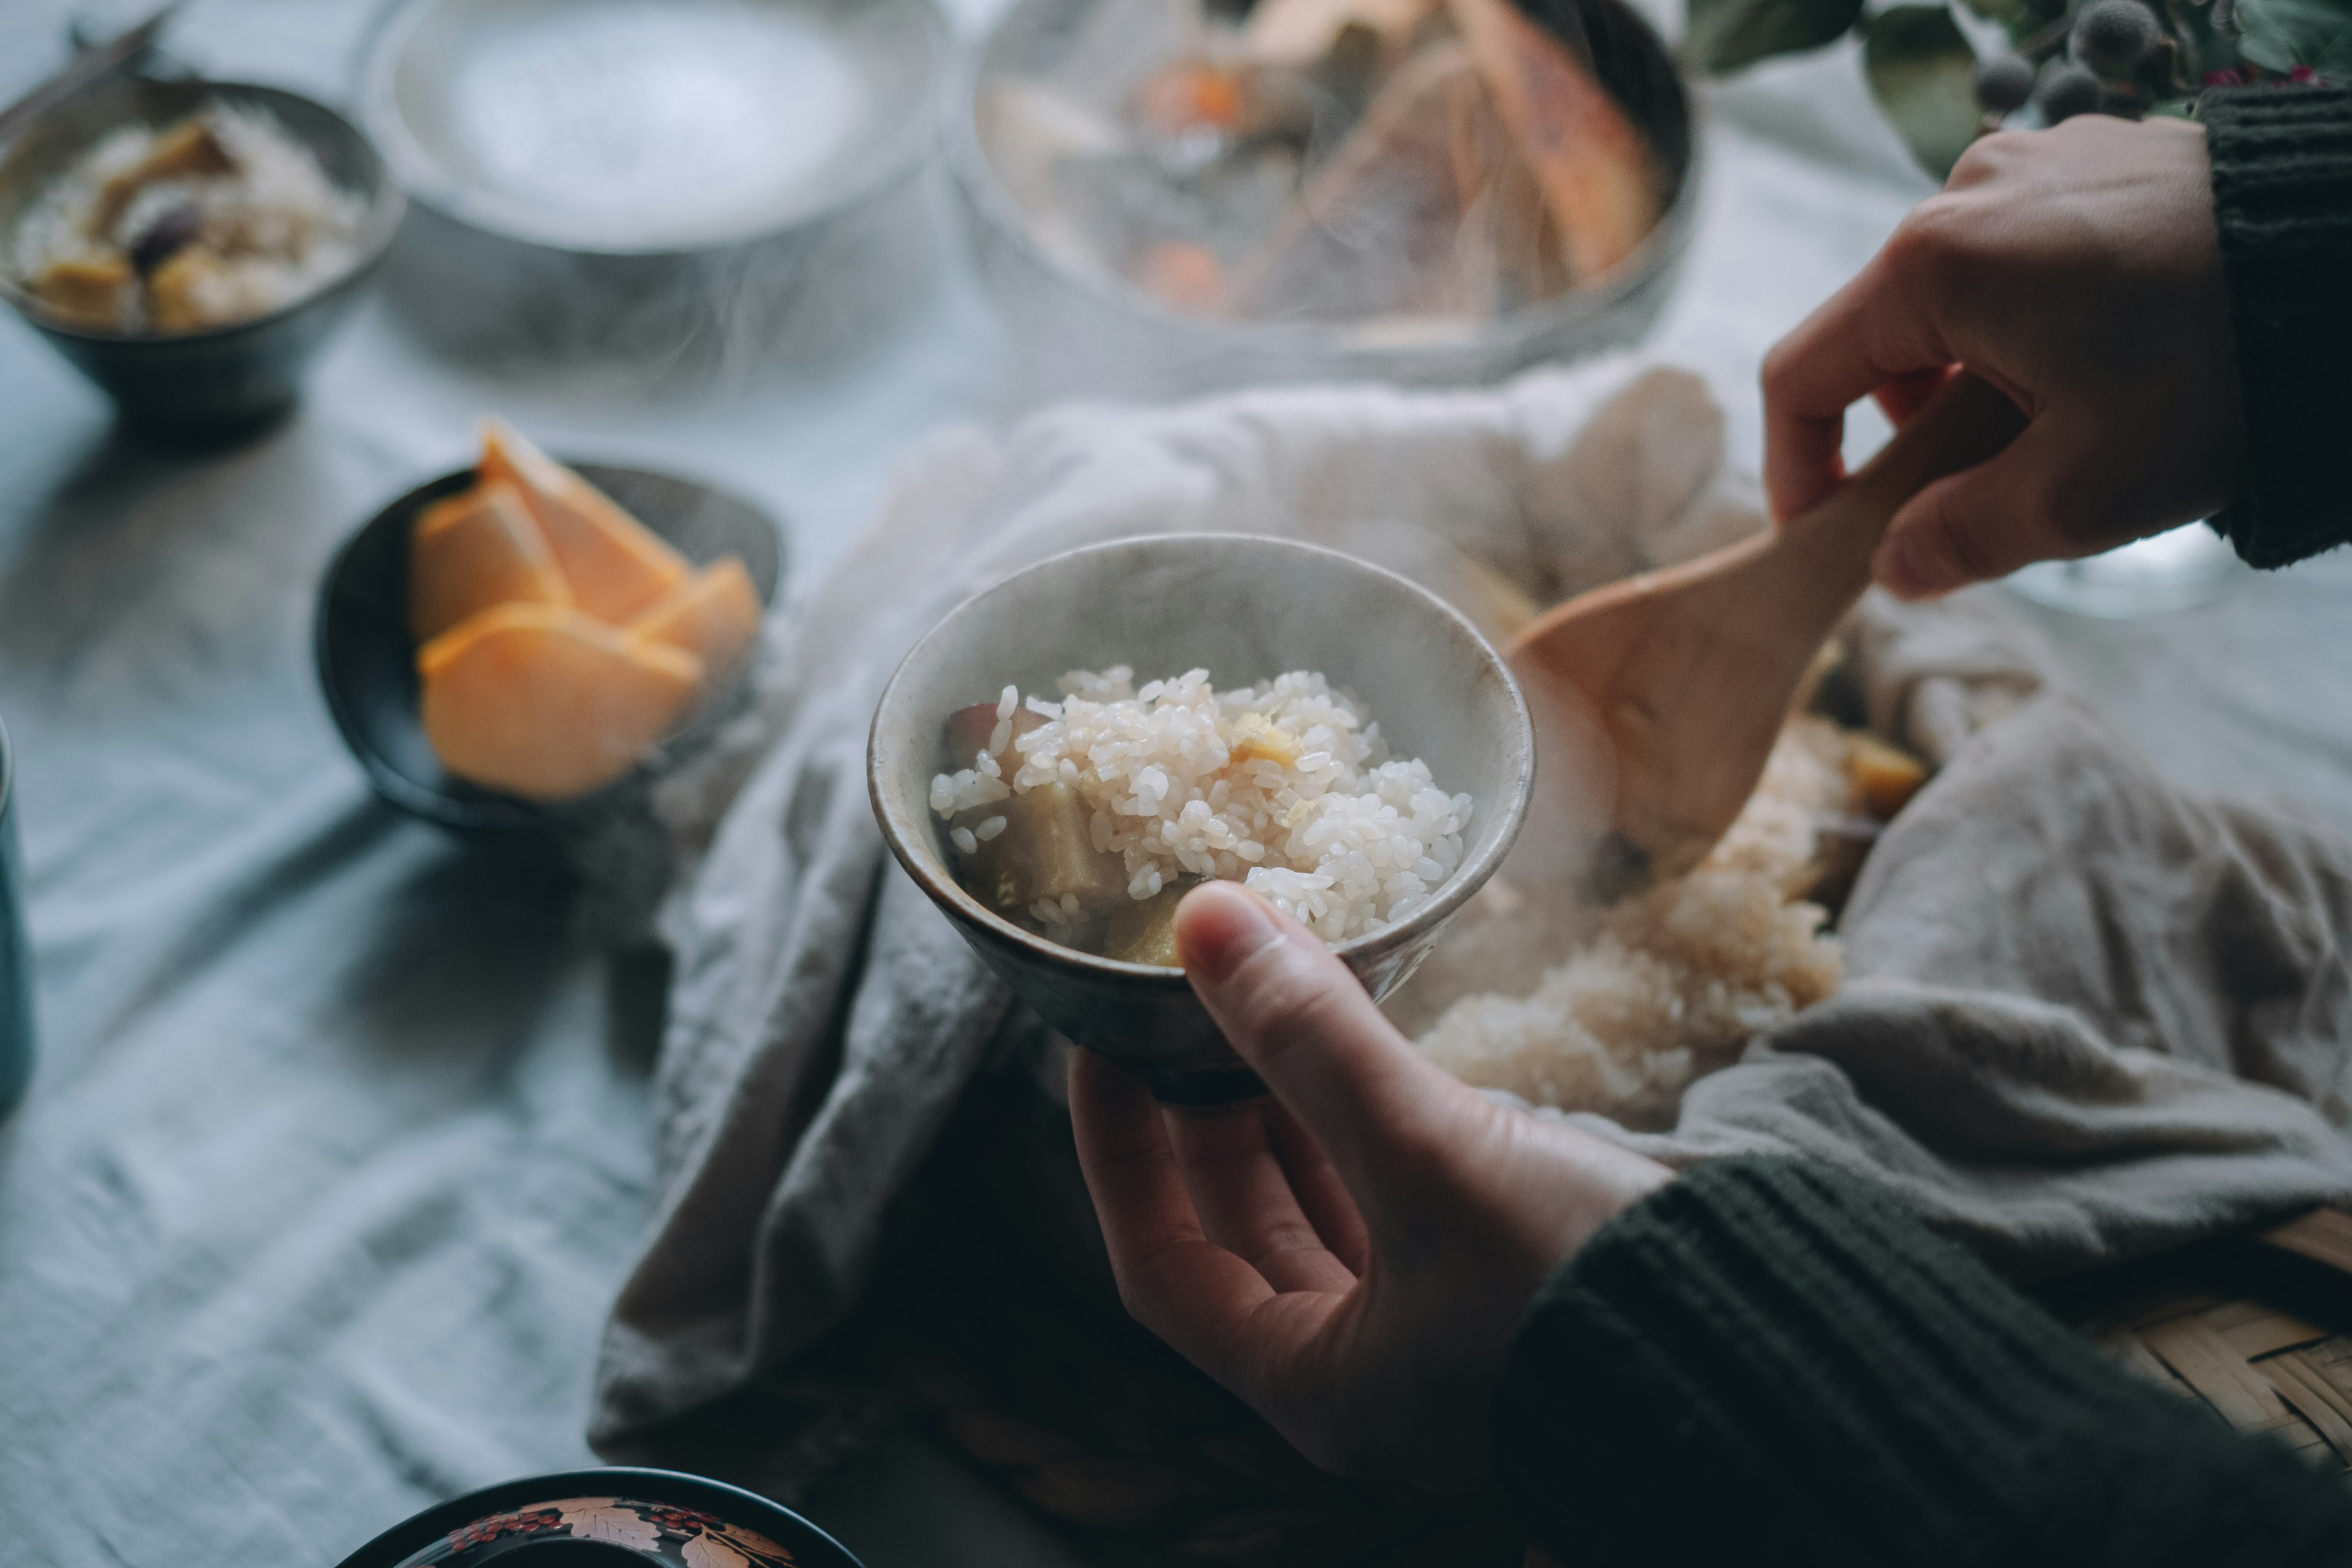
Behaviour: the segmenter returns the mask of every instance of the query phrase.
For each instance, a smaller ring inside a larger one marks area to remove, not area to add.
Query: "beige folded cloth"
[[[593,1439],[614,1455],[729,1395],[800,1370],[795,1358],[853,1307],[874,1260],[883,1221],[972,1076],[1024,1018],[881,847],[862,779],[866,719],[897,658],[945,610],[992,579],[1058,550],[1130,533],[1205,529],[1303,536],[1384,560],[1489,617],[1497,580],[1540,600],[1675,560],[1762,525],[1751,482],[1724,469],[1721,416],[1696,376],[1621,359],[1487,391],[1437,395],[1328,388],[1254,393],[1161,411],[1069,408],[1036,416],[999,441],[965,432],[934,444],[814,598],[751,719],[668,792],[674,828],[698,854],[662,920],[677,964],[659,1083],[663,1192],[654,1231],[613,1312],[599,1371]],[[2345,1075],[2352,1037],[2352,843],[2284,812],[2201,802],[2173,788],[2048,679],[2026,634],[1979,605],[1913,610],[1872,599],[1849,630],[1878,724],[1946,765],[1878,845],[1844,915],[1848,985],[1690,1089],[1673,1131],[1639,1135],[1589,1117],[1601,1131],[1679,1163],[1739,1149],[1797,1149],[1891,1182],[1928,1217],[2013,1270],[2055,1271],[2149,1250],[2311,1202],[2352,1200]],[[774,1440],[813,1464],[832,1413],[820,1398]]]

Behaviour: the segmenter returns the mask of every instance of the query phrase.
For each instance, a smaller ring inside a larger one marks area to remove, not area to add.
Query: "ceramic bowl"
[[[860,1568],[857,1559],[813,1523],[764,1498],[726,1484],[677,1472],[613,1467],[559,1473],[506,1482],[438,1504],[388,1530],[341,1561],[341,1568]]]
[[[293,406],[306,370],[370,284],[405,211],[404,198],[365,137],[338,114],[307,98],[268,86],[197,80],[112,79],[73,96],[41,117],[0,156],[0,237],[11,249],[17,224],[51,183],[108,132],[127,125],[163,126],[215,101],[262,110],[312,153],[332,183],[362,196],[366,211],[354,263],[311,293],[261,317],[210,331],[168,336],[102,331],[68,326],[47,315],[25,291],[12,267],[0,267],[0,294],[60,353],[116,402],[126,426],[173,442],[231,439],[268,423]]]
[[[1376,999],[1402,983],[1508,850],[1525,813],[1535,769],[1533,742],[1521,693],[1501,659],[1461,614],[1408,580],[1334,551],[1289,541],[1228,534],[1180,534],[1133,539],[1059,554],[1003,580],[956,608],[912,648],[885,688],[869,732],[868,779],[875,813],[898,860],[1021,999],[1064,1036],[1139,1070],[1164,1101],[1210,1103],[1258,1092],[1178,969],[1116,961],[1062,947],[999,916],[959,884],[928,791],[946,760],[941,724],[954,709],[995,698],[1006,684],[1049,694],[1063,672],[1127,664],[1143,679],[1205,667],[1219,686],[1246,684],[1289,670],[1318,670],[1357,696],[1398,755],[1427,759],[1441,788],[1473,795],[1474,814],[1463,864],[1431,904],[1410,920],[1335,948]]]
[[[942,141],[979,268],[998,306],[1049,388],[1148,396],[1174,395],[1250,383],[1366,379],[1442,385],[1492,382],[1534,363],[1571,358],[1636,342],[1661,313],[1678,279],[1696,221],[1701,182],[1694,97],[1656,31],[1625,0],[1561,0],[1589,45],[1595,74],[1655,149],[1672,186],[1664,210],[1649,237],[1609,274],[1557,297],[1458,331],[1407,333],[1391,326],[1223,321],[1173,310],[1100,267],[1076,261],[1014,195],[1016,182],[982,133],[992,91],[1005,80],[1051,76],[1076,50],[1100,54],[1108,9],[1125,11],[1117,30],[1143,37],[1166,30],[1166,10],[1150,0],[1013,0],[967,63],[946,109]]]
[[[425,508],[475,483],[475,470],[469,468],[445,474],[400,496],[359,529],[334,556],[320,589],[314,618],[314,653],[321,687],[338,729],[379,795],[419,817],[461,831],[534,832],[551,825],[551,807],[465,783],[444,771],[427,742],[418,718],[417,645],[407,626],[408,543],[415,518]],[[731,553],[742,561],[764,605],[772,605],[784,570],[782,535],[773,521],[749,502],[697,481],[632,468],[570,461],[571,467],[698,565]]]
[[[866,233],[867,210],[908,182],[930,154],[929,105],[951,47],[932,0],[411,0],[381,8],[360,74],[356,112],[415,204],[415,219],[391,265],[394,298],[438,341],[555,353],[591,345],[652,357],[715,337],[738,341],[775,331],[815,263]]]

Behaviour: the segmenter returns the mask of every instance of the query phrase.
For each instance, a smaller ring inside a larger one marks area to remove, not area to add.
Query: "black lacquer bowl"
[[[750,1491],[683,1473],[642,1468],[611,1468],[557,1473],[506,1482],[441,1503],[395,1525],[341,1561],[341,1568],[858,1568],[858,1559],[801,1516]]]
[[[320,586],[315,616],[314,648],[320,685],[339,731],[379,794],[393,805],[440,826],[465,831],[539,831],[550,826],[550,807],[457,779],[443,768],[425,736],[418,716],[417,643],[408,628],[407,601],[408,543],[416,515],[433,503],[470,487],[477,475],[471,467],[441,476],[402,495],[359,529],[336,554]],[[764,605],[772,605],[784,571],[783,543],[778,525],[765,512],[739,498],[699,482],[633,468],[572,461],[569,466],[698,566],[731,553],[742,562]],[[707,700],[700,715],[667,746],[688,742],[724,704]]]
[[[165,126],[213,101],[265,111],[313,154],[331,183],[359,195],[366,208],[352,265],[311,292],[258,318],[208,331],[177,334],[103,331],[70,326],[50,316],[26,294],[10,265],[0,266],[0,293],[54,348],[114,400],[127,426],[174,445],[233,440],[270,423],[294,405],[304,374],[371,283],[405,211],[405,199],[365,136],[334,111],[304,97],[275,88],[231,82],[132,79],[106,82],[77,94],[46,113],[0,154],[0,244],[12,255],[18,225],[50,184],[108,133],[127,125]]]

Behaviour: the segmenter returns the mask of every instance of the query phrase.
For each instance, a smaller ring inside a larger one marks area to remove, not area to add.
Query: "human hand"
[[[1236,1049],[1268,1084],[1270,1098],[1211,1110],[1159,1108],[1140,1081],[1090,1051],[1073,1052],[1069,1087],[1078,1149],[1124,1303],[1137,1319],[1252,1405],[1312,1460],[1334,1471],[1462,1488],[1486,1473],[1486,1410],[1511,1333],[1542,1279],[1611,1216],[1670,1178],[1664,1167],[1590,1135],[1492,1102],[1429,1063],[1388,1023],[1344,965],[1307,931],[1236,884],[1211,881],[1187,895],[1177,914],[1177,939],[1190,981]]]
[[[2242,489],[2246,444],[2203,128],[2183,121],[2078,115],[2050,130],[1989,134],[1968,149],[1941,194],[1917,205],[1864,270],[1772,350],[1763,364],[1767,488],[1775,515],[1787,520],[1818,501],[1843,478],[1839,455],[1845,407],[1872,393],[1899,422],[1958,364],[1991,382],[2029,416],[2024,431],[1995,458],[1932,483],[1895,513],[1872,563],[1875,579],[1904,598],[1929,597],[2042,560],[2075,558],[2205,516],[2229,503]]]

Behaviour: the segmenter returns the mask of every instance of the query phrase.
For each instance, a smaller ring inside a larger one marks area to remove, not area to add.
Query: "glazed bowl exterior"
[[[472,487],[477,472],[470,467],[439,476],[395,499],[353,533],[332,559],[319,591],[313,624],[314,656],[321,689],[339,731],[381,797],[415,816],[463,832],[540,832],[550,826],[556,808],[472,784],[447,773],[435,755],[418,718],[421,689],[407,609],[409,543],[416,518],[427,506]],[[698,566],[731,553],[742,561],[763,605],[772,605],[785,570],[782,534],[773,520],[749,502],[701,482],[634,468],[570,461],[568,465]],[[721,706],[711,703],[685,733],[693,735]]]
[[[1499,657],[1462,615],[1410,581],[1338,552],[1286,540],[1227,534],[1175,534],[1132,539],[1059,554],[1002,581],[954,609],[907,655],[883,692],[869,731],[868,782],[877,819],[898,861],[1024,1003],[1067,1037],[1139,1070],[1166,1101],[1216,1102],[1258,1090],[1178,969],[1116,961],[1064,947],[1023,929],[985,906],[957,881],[928,792],[946,760],[941,725],[952,710],[995,698],[1008,682],[1029,693],[1052,693],[1064,672],[1126,664],[1143,680],[1204,667],[1219,687],[1246,684],[1294,670],[1319,671],[1358,699],[1397,755],[1427,760],[1440,787],[1475,800],[1463,863],[1429,906],[1410,919],[1334,949],[1376,999],[1401,985],[1506,854],[1521,824],[1534,777],[1534,746],[1521,692]]]
[[[0,294],[65,358],[115,401],[126,426],[174,442],[229,439],[264,426],[291,408],[310,365],[370,286],[405,210],[404,199],[366,137],[334,111],[309,99],[278,89],[246,83],[132,79],[106,81],[70,98],[41,117],[0,155],[0,235],[12,247],[17,226],[40,194],[103,136],[125,125],[164,126],[213,101],[264,110],[313,154],[333,184],[359,195],[365,210],[353,264],[313,291],[264,316],[210,331],[170,335],[100,331],[68,326],[47,315],[25,290],[11,267],[0,267]]]
[[[1654,148],[1671,184],[1664,212],[1648,238],[1608,275],[1562,295],[1454,334],[1395,339],[1360,326],[1216,320],[1171,309],[1102,268],[1076,266],[1047,245],[993,164],[981,132],[985,93],[998,80],[1048,72],[1065,57],[1098,5],[1147,5],[1150,0],[1015,0],[977,48],[969,51],[944,114],[943,144],[979,271],[1045,391],[1176,397],[1240,384],[1359,379],[1440,386],[1489,383],[1537,363],[1570,360],[1637,342],[1658,318],[1678,280],[1696,217],[1701,180],[1695,100],[1669,50],[1644,18],[1622,0],[1559,0],[1588,41],[1595,74]]]

